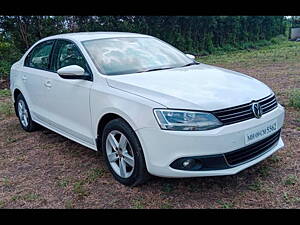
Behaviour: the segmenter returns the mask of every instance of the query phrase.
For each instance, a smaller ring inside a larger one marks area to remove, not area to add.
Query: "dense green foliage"
[[[211,52],[215,49],[225,47],[238,47],[243,43],[250,43],[262,40],[270,40],[271,38],[281,34],[285,34],[285,25],[283,16],[0,16],[0,26],[4,31],[5,36],[13,40],[18,48],[23,51],[30,47],[34,42],[46,36],[59,33],[89,31],[122,31],[135,32],[153,35],[174,45],[178,48],[185,51],[189,51],[193,53],[200,53],[204,51]]]
[[[133,32],[147,34],[157,37],[173,45],[182,51],[197,55],[206,55],[221,51],[229,51],[239,49],[249,49],[268,45],[272,43],[272,38],[279,35],[286,35],[287,24],[290,24],[284,16],[0,16],[0,35],[2,36],[0,46],[0,74],[7,74],[12,61],[14,61],[34,43],[38,40],[44,37],[56,34],[71,32],[98,31],[114,31]]]
[[[291,27],[296,28],[300,28],[300,16],[292,16],[290,20],[291,20]]]
[[[0,38],[0,80],[2,77],[6,77],[9,73],[10,68],[12,64],[13,63],[21,57],[21,53],[13,44],[13,43],[5,41]]]

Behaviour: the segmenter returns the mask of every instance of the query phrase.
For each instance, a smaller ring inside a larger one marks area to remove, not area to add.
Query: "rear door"
[[[34,119],[39,115],[45,114],[45,107],[44,109],[45,100],[44,89],[45,85],[44,80],[49,76],[53,76],[53,72],[50,71],[50,58],[54,43],[54,40],[50,40],[41,43],[34,47],[26,57],[22,71],[21,77],[23,85],[24,90],[22,90],[25,98],[29,105],[31,113]]]
[[[59,39],[56,42],[53,52],[51,70],[53,71],[52,75],[47,77],[47,79],[43,82],[47,84],[44,88],[45,98],[44,100],[46,104],[45,107],[46,111],[45,115],[48,124],[60,130],[76,139],[89,145],[94,145],[94,140],[92,136],[91,127],[90,102],[89,101],[90,90],[92,85],[92,74],[86,61],[76,44],[68,40]],[[85,71],[85,75],[91,76],[89,80],[73,79],[63,79],[55,72],[60,68],[71,65],[80,65]]]

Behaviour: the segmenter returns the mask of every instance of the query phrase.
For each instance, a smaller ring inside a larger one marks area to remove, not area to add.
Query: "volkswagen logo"
[[[253,103],[252,106],[252,110],[254,114],[254,115],[256,118],[260,118],[261,117],[263,112],[262,113],[262,109],[259,103]]]

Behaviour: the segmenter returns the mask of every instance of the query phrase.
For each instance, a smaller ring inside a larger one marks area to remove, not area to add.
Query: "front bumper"
[[[141,142],[144,152],[147,168],[150,174],[163,177],[190,177],[211,176],[228,175],[235,174],[242,170],[247,168],[263,160],[284,146],[283,142],[281,138],[273,145],[269,149],[259,156],[233,167],[223,167],[207,170],[188,171],[186,170],[175,169],[170,166],[175,160],[185,157],[200,157],[225,154],[246,147],[244,135],[247,131],[260,126],[273,120],[277,120],[278,130],[282,127],[284,119],[284,108],[278,103],[278,107],[272,111],[263,115],[260,119],[252,119],[238,123],[224,126],[216,129],[205,131],[170,131],[162,130],[159,128],[145,128],[137,130],[136,132]]]

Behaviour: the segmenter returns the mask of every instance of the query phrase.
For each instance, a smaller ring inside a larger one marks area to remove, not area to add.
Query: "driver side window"
[[[55,50],[54,56],[56,60],[54,60],[54,64],[53,66],[55,71],[56,71],[61,68],[64,67],[72,65],[77,65],[81,67],[85,70],[85,75],[89,75],[87,63],[75,44],[71,42],[64,40],[59,40],[57,43],[56,48],[56,52]]]

